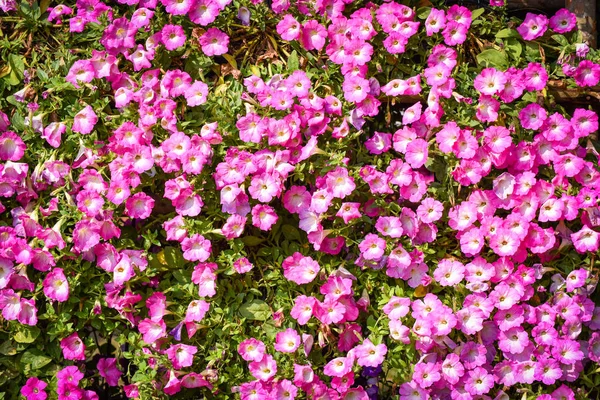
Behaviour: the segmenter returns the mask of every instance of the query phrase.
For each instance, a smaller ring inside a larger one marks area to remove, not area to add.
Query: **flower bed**
[[[568,103],[568,99],[594,91],[600,80],[599,54],[584,43],[574,15],[564,8],[550,16],[528,13],[523,21],[509,15],[500,0],[478,10],[457,5],[331,0],[313,2],[213,0],[120,0],[114,4],[88,0],[59,4],[1,1],[0,82],[0,310],[0,397],[8,399],[210,398],[275,399],[599,399],[600,313],[597,294],[600,209],[597,104]]]

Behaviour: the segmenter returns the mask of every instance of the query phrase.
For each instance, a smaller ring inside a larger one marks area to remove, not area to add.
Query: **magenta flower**
[[[301,26],[295,18],[290,14],[286,14],[279,22],[276,28],[278,33],[284,41],[285,40],[289,41],[296,40],[300,36],[301,30]]]
[[[474,87],[481,93],[487,95],[495,95],[503,90],[507,81],[507,78],[504,73],[493,68],[486,68],[474,79]]]
[[[141,334],[142,332],[144,342],[148,344],[153,344],[157,340],[161,338],[166,336],[166,325],[162,319],[156,323],[150,319],[144,319],[138,323],[138,328]]]
[[[265,354],[265,346],[263,342],[253,338],[245,340],[239,344],[238,348],[238,352],[244,360],[249,361],[254,361],[254,362],[262,360]]]
[[[265,231],[269,231],[273,225],[277,222],[278,216],[273,208],[267,205],[258,204],[252,208],[252,224],[260,229]]]
[[[65,80],[73,84],[77,88],[79,88],[78,82],[82,82],[87,83],[92,81],[96,76],[96,72],[93,63],[89,60],[77,60],[71,67],[68,74],[65,78]]]
[[[316,303],[316,299],[312,297],[308,297],[304,295],[300,295],[295,298],[294,305],[290,311],[290,315],[301,325],[305,325],[309,321],[313,314],[315,307]]]
[[[293,353],[297,350],[300,345],[301,341],[300,335],[293,329],[290,328],[276,334],[276,341],[274,346],[277,351],[285,353]]]
[[[245,257],[243,257],[236,260],[233,265],[235,270],[237,272],[241,274],[249,272],[253,268],[253,264]]]
[[[320,270],[319,264],[310,257],[304,257],[300,252],[296,252],[291,256],[287,257],[282,263],[282,267],[284,271],[284,275],[287,279],[296,283],[297,284],[305,284],[313,281]]]
[[[465,388],[472,396],[478,395],[482,395],[488,393],[494,385],[494,377],[491,373],[490,375],[484,368],[478,367],[469,372],[465,382]]]
[[[63,272],[63,268],[54,268],[46,277],[43,282],[43,289],[44,293],[49,299],[54,300],[61,302],[68,300],[69,296],[69,284]]]
[[[201,235],[195,234],[188,238],[183,239],[181,246],[184,252],[183,256],[186,260],[191,261],[196,261],[203,262],[207,260],[210,256],[212,246],[210,241],[206,239]]]
[[[442,376],[440,372],[440,365],[436,363],[424,363],[420,362],[415,365],[413,375],[413,380],[419,384],[423,388],[428,388],[441,379]]]
[[[68,360],[85,360],[85,351],[86,347],[82,341],[79,337],[77,332],[75,332],[67,337],[61,340],[60,345],[62,349],[64,358]]]
[[[277,372],[277,364],[271,355],[265,354],[260,361],[252,361],[249,365],[250,373],[257,379],[265,382],[271,379]]]
[[[549,23],[549,27],[556,32],[561,34],[569,32],[575,28],[577,24],[577,19],[576,15],[565,8],[562,8],[555,13],[555,15],[550,18]]]
[[[224,54],[228,52],[229,37],[223,32],[216,28],[210,28],[200,37],[199,41],[203,52],[208,56],[216,56]]]
[[[584,87],[591,87],[597,85],[600,81],[600,65],[588,60],[582,60],[579,64],[575,71],[574,77],[575,81],[579,86]]]
[[[37,310],[34,299],[28,299],[20,298],[20,309],[18,317],[18,321],[22,324],[31,326],[35,326],[38,321],[37,314]]]
[[[540,37],[544,34],[547,29],[548,25],[548,19],[545,15],[539,14],[527,13],[526,17],[524,21],[517,29],[517,30],[525,40],[529,41]]]
[[[52,122],[46,126],[41,136],[53,147],[57,149],[60,145],[62,136],[65,132],[67,127],[64,123],[56,122]]]
[[[347,357],[337,357],[328,362],[325,366],[323,372],[325,375],[333,377],[342,377],[348,374],[352,370],[353,360]]]
[[[127,214],[132,218],[145,219],[149,217],[152,211],[155,202],[153,198],[142,192],[139,192],[127,199],[126,204],[126,210]]]
[[[302,27],[301,33],[300,40],[303,46],[307,50],[315,50],[319,51],[324,47],[327,36],[327,30],[315,20],[307,20]]]
[[[193,1],[190,9],[188,15],[191,21],[198,25],[205,26],[213,22],[220,13],[219,3],[211,0],[201,0],[199,1]]]
[[[577,232],[571,234],[571,239],[576,250],[581,253],[591,252],[595,252],[598,248],[600,244],[600,234],[595,231],[591,229],[585,224],[582,229]]]
[[[359,244],[359,248],[361,252],[362,257],[367,260],[373,260],[377,261],[381,259],[385,252],[386,248],[386,241],[380,238],[375,234],[370,233],[366,235],[364,240]]]
[[[118,386],[118,381],[122,373],[117,367],[117,362],[116,358],[101,358],[98,362],[97,366],[99,374],[104,378],[109,386]]]
[[[73,124],[72,131],[83,134],[88,134],[92,132],[98,120],[98,118],[91,106],[88,105],[85,107],[75,115]]]
[[[208,90],[208,86],[204,82],[200,81],[196,81],[188,87],[184,93],[188,106],[192,107],[197,106],[203,104],[207,101]]]
[[[47,383],[38,379],[37,377],[30,377],[27,381],[25,385],[21,388],[20,393],[25,396],[27,400],[46,400],[48,396],[44,390],[47,386]]]
[[[7,131],[0,135],[0,159],[6,161],[16,161],[20,160],[23,156],[26,149],[26,146],[22,139],[16,134],[10,131]]]
[[[166,353],[169,359],[173,364],[173,366],[176,370],[184,368],[189,367],[193,364],[193,356],[197,351],[197,347],[183,344],[177,344],[169,347]]]
[[[171,51],[176,49],[184,45],[186,40],[186,36],[184,32],[182,27],[178,25],[165,25],[161,32],[161,40],[167,50]]]
[[[428,143],[423,139],[418,138],[407,144],[406,148],[405,159],[408,164],[414,169],[420,168],[427,162],[428,156]]]
[[[355,347],[354,352],[357,360],[357,364],[361,366],[376,367],[380,365],[383,361],[387,352],[387,348],[385,344],[374,345],[369,339],[365,339],[362,344]]]

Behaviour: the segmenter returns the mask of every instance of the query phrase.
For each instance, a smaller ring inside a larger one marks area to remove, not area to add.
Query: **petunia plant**
[[[154,399],[220,399],[579,400],[600,398],[600,306],[597,292],[600,237],[600,143],[598,139],[600,56],[577,30],[577,16],[565,8],[545,13],[512,12],[499,0],[479,8],[444,1],[260,0],[71,0],[58,4],[44,0],[0,0],[0,398],[33,400]]]

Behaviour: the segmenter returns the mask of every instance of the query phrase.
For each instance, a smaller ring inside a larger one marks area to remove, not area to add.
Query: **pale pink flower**
[[[183,344],[177,344],[169,347],[166,353],[169,359],[172,363],[174,369],[180,369],[191,366],[193,363],[193,356],[197,351],[197,347]]]
[[[292,353],[296,351],[300,345],[301,339],[296,330],[290,328],[276,334],[276,341],[274,346],[277,351],[285,353]]]

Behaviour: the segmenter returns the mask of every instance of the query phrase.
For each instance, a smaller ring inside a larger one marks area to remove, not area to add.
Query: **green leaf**
[[[249,301],[240,306],[239,311],[240,315],[244,318],[251,320],[255,320],[264,321],[268,319],[271,314],[271,310],[267,303],[263,301],[258,299],[253,300]]]
[[[233,68],[237,70],[237,63],[235,59],[235,58],[228,54],[223,54],[223,56]]]
[[[20,113],[19,112],[15,112],[11,120],[11,124],[13,128],[17,131],[21,131],[25,130],[25,124],[24,119]]]
[[[508,61],[505,52],[502,52],[495,49],[489,49],[484,51],[477,55],[477,63],[486,67],[494,67],[501,70],[505,70],[508,66]]]
[[[14,340],[19,343],[33,343],[40,333],[41,332],[39,328],[35,326],[21,326],[18,332],[14,336]]]
[[[518,32],[514,29],[510,28],[506,28],[497,32],[496,37],[498,39],[513,38],[517,38],[520,36]]]
[[[4,77],[7,83],[12,86],[17,85],[20,83],[24,76],[24,68],[25,70],[24,62],[21,56],[12,54],[8,56],[8,64],[10,68],[10,73]]]
[[[505,40],[505,48],[508,55],[514,60],[518,63],[520,60],[521,56],[523,52],[523,48],[522,44],[516,39],[514,38],[510,38]]]
[[[562,35],[557,34],[551,36],[552,38],[553,39],[561,45],[564,46],[568,46],[569,44],[568,40]]]
[[[159,259],[162,263],[163,260],[169,267],[179,268],[183,266],[186,262],[181,251],[173,247],[167,247],[160,253],[164,254],[162,260],[159,252]]]
[[[473,21],[483,14],[484,14],[485,10],[484,8],[478,8],[480,9],[473,10],[472,13],[471,17]]]
[[[293,50],[288,59],[287,63],[287,67],[288,71],[292,72],[298,70],[299,68],[299,61],[298,56],[296,50]]]
[[[256,246],[265,241],[265,239],[255,236],[245,236],[241,238],[241,239],[244,244],[244,245],[252,247],[252,246]]]
[[[416,14],[419,19],[426,19],[430,13],[431,11],[431,7],[422,7],[418,9],[417,8]]]
[[[25,365],[29,365],[33,370],[41,369],[52,361],[50,357],[46,355],[36,348],[33,348],[28,350],[22,355],[21,359],[21,363]]]
[[[0,354],[7,356],[12,356],[16,354],[17,353],[17,349],[15,345],[9,340],[7,340],[0,345]]]
[[[300,241],[301,238],[299,230],[293,226],[288,224],[284,224],[281,229],[285,237],[285,238],[291,241]]]

